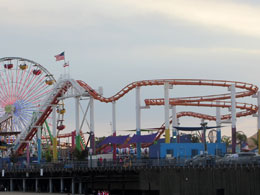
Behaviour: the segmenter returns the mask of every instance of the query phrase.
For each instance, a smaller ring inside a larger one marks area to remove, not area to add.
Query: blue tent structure
[[[99,147],[103,146],[103,145],[111,143],[112,144],[124,144],[127,139],[129,136],[130,135],[125,135],[127,136],[110,136],[104,139],[98,146]]]
[[[145,135],[137,135],[135,134],[128,143],[130,144],[135,143],[152,143],[155,139],[157,135],[157,133],[153,133],[155,134]]]

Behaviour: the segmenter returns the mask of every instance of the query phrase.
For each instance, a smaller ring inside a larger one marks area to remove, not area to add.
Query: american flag
[[[63,52],[55,56],[57,62],[58,61],[66,59],[65,58],[65,52]]]
[[[65,62],[67,63],[64,63],[63,67],[68,67],[69,66],[69,62]]]

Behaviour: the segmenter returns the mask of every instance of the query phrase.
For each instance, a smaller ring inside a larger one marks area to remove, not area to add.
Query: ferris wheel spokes
[[[0,117],[5,114],[13,115],[12,126],[12,131],[24,131],[30,124],[33,117],[33,113],[40,110],[39,109],[43,103],[47,95],[51,93],[52,87],[45,82],[47,75],[52,81],[56,81],[55,80],[48,70],[39,64],[35,62],[23,58],[15,57],[10,57],[6,58],[1,58],[0,61]]]

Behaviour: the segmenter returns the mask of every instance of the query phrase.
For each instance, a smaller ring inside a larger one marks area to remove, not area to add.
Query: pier
[[[51,193],[88,194],[92,194],[100,190],[105,190],[113,194],[117,194],[130,195],[135,194],[146,195],[163,195],[174,194],[178,195],[187,194],[197,195],[206,194],[218,195],[241,194],[260,194],[260,186],[258,185],[260,178],[260,166],[252,164],[242,165],[235,165],[221,166],[217,165],[207,166],[182,166],[175,162],[165,161],[161,160],[159,165],[157,160],[150,160],[136,162],[130,165],[109,162],[105,165],[89,167],[89,162],[53,163],[37,164],[22,168],[17,166],[9,167],[2,169],[2,177],[0,178],[1,186],[1,190],[12,191]]]

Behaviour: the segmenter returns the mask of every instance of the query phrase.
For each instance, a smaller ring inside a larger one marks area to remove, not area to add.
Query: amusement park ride
[[[251,115],[255,115],[259,111],[260,97],[257,86],[249,83],[219,80],[181,79],[172,79],[146,80],[134,82],[129,84],[113,96],[107,98],[102,96],[102,93],[95,90],[83,81],[71,79],[65,76],[56,81],[52,74],[43,66],[31,60],[18,57],[6,57],[0,59],[0,135],[3,139],[0,141],[7,144],[2,148],[2,155],[9,156],[13,154],[21,155],[27,152],[27,158],[30,154],[29,144],[38,152],[38,161],[41,161],[42,149],[46,149],[46,144],[51,146],[53,153],[53,159],[57,161],[57,145],[63,143],[57,143],[57,138],[61,138],[72,137],[72,142],[65,147],[76,147],[79,151],[87,147],[91,148],[94,154],[102,149],[95,146],[94,120],[94,100],[112,104],[112,122],[113,136],[116,136],[116,102],[134,88],[136,92],[136,135],[141,137],[141,110],[155,106],[164,106],[165,114],[165,122],[158,131],[153,141],[160,139],[165,133],[165,143],[170,144],[172,138],[172,143],[178,143],[178,136],[181,129],[178,124],[178,118],[188,116],[216,122],[217,129],[210,133],[217,133],[217,140],[220,141],[221,137],[221,122],[224,120],[231,120],[232,124],[232,152],[235,153],[236,141],[236,118]],[[224,87],[230,91],[225,94],[190,97],[169,98],[169,91],[174,85],[189,86],[205,86]],[[68,133],[60,133],[66,128],[64,124],[64,115],[66,112],[64,105],[64,100],[68,98],[75,98],[75,131]],[[141,87],[148,86],[164,86],[164,98],[152,99],[144,99],[145,106],[141,106],[141,99],[140,95]],[[209,115],[192,112],[176,112],[176,106],[185,106],[216,107],[216,116]],[[236,102],[236,99],[250,96],[254,96],[258,98],[258,106],[246,103]],[[89,102],[81,123],[80,122],[80,101],[82,97],[86,97]],[[89,140],[86,142],[82,127],[89,111]],[[144,143],[136,142],[137,153],[137,157],[140,158],[141,152],[141,147],[148,147],[153,143]],[[228,108],[232,112],[229,114],[221,115],[220,108]],[[116,158],[116,144],[113,144],[113,157]],[[258,113],[258,129],[260,129],[260,116]],[[172,124],[172,136],[170,134],[170,124]],[[172,116],[168,116],[171,108]],[[209,138],[213,138],[212,134]]]

